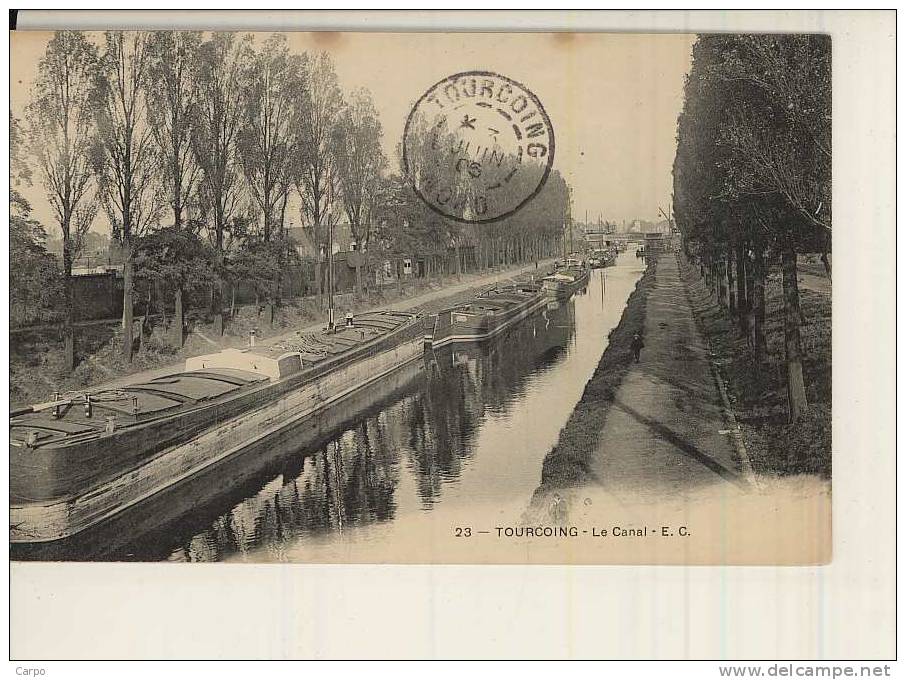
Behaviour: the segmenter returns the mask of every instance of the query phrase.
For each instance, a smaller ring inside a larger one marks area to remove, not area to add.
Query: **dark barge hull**
[[[251,444],[305,418],[421,356],[422,323],[413,319],[399,328],[285,378],[268,380],[262,376],[221,397],[180,408],[174,413],[165,410],[117,429],[114,433],[76,432],[59,442],[10,446],[10,542],[17,543],[52,541],[76,534],[240,451]]]
[[[174,543],[186,542],[209,526],[212,520],[230,511],[239,499],[254,495],[264,484],[281,474],[286,480],[298,476],[305,461],[361,418],[377,412],[416,390],[425,374],[425,361],[411,361],[385,377],[337,401],[314,417],[305,419],[259,440],[234,456],[213,464],[157,494],[73,536],[50,542],[13,544],[10,550],[10,559],[31,561],[52,560],[83,561],[157,561],[167,559]]]
[[[429,340],[434,350],[453,343],[469,343],[485,341],[497,336],[529,316],[547,303],[545,295],[540,292],[498,314],[468,314],[455,309],[438,313],[433,334]]]
[[[573,294],[587,286],[590,276],[590,271],[586,269],[572,281],[554,279],[550,277],[545,278],[542,282],[545,292],[550,296],[558,300],[568,300]]]

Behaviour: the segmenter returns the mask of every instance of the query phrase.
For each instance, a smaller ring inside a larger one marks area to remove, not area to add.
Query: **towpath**
[[[503,283],[534,272],[536,268],[534,262],[521,266],[488,273],[478,276],[464,276],[462,281],[424,292],[415,296],[373,306],[356,312],[360,314],[378,310],[399,311],[424,311],[430,307],[439,307],[446,301],[453,305],[458,298],[496,283]],[[140,372],[130,373],[99,385],[93,385],[90,389],[109,388],[146,381],[181,370],[184,365],[183,361],[161,367]],[[325,329],[325,321],[319,321],[300,328],[294,328],[278,335],[259,341],[259,345],[264,346],[291,337],[298,331],[309,333]],[[236,346],[244,341],[239,338],[225,336],[219,344],[211,339],[211,351],[217,351],[218,347]],[[538,261],[538,271],[543,272],[555,262],[553,258]]]
[[[745,463],[737,453],[732,434],[724,418],[721,396],[709,364],[709,347],[697,328],[675,255],[666,254],[659,257],[653,287],[648,296],[644,327],[644,345],[640,363],[632,365],[616,392],[615,399],[607,413],[595,451],[589,461],[589,470],[596,481],[615,497],[634,501],[656,501],[690,491],[699,486],[723,481],[743,485]]]

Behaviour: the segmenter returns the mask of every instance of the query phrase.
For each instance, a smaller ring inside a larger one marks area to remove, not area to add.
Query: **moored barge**
[[[543,290],[548,295],[558,300],[566,300],[576,292],[586,287],[589,280],[590,273],[587,267],[577,264],[572,264],[542,279]]]
[[[452,343],[465,342],[478,342],[492,338],[521,321],[545,304],[546,297],[540,284],[532,282],[493,288],[482,293],[470,302],[443,311],[437,314],[433,330],[430,334],[426,335],[425,342],[435,349]]]
[[[596,249],[589,254],[588,264],[591,269],[596,269],[609,267],[615,265],[616,254],[613,250],[600,249]]]
[[[352,326],[333,333],[298,333],[294,338],[243,350],[231,349],[187,360],[184,371],[117,388],[97,390],[57,400],[50,409],[14,415],[10,421],[10,542],[15,543],[44,542],[65,538],[97,524],[308,416],[422,356],[423,320],[414,315],[394,312],[374,312],[353,317]]]

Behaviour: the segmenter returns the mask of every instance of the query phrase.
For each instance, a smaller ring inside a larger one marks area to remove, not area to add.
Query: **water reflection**
[[[408,448],[411,469],[416,473],[419,497],[424,508],[430,507],[436,500],[445,482],[459,478],[463,467],[477,451],[473,444],[476,431],[490,415],[501,416],[518,404],[524,395],[527,380],[555,363],[565,352],[574,327],[572,304],[553,310],[542,310],[491,343],[448,347],[429,356],[429,376],[424,385],[420,399],[413,400],[408,422],[411,435]]]
[[[540,477],[541,463],[573,407],[606,344],[606,333],[617,321],[638,271],[627,272],[624,284],[606,292],[612,298],[605,304],[603,281],[593,277],[588,294],[567,303],[551,304],[492,342],[479,345],[456,345],[427,355],[305,423],[254,446],[207,473],[159,495],[103,526],[51,547],[18,549],[12,557],[61,559],[215,561],[230,559],[274,560],[297,559],[307,545],[343,542],[343,537],[364,535],[382,541],[401,519],[469,503],[525,504]]]
[[[403,475],[414,485],[418,506],[401,510],[429,510],[442,499],[445,486],[459,479],[477,449],[472,445],[477,431],[490,414],[504,414],[519,403],[527,379],[555,363],[564,354],[574,327],[571,304],[552,311],[545,310],[490,344],[450,348],[426,356],[427,373],[422,380],[414,382],[409,393],[360,420],[302,459],[304,465],[297,475],[277,475],[253,495],[245,499],[170,554],[170,559],[198,561],[219,560],[255,549],[274,559],[282,559],[284,547],[317,535],[338,535],[353,528],[394,519],[401,508],[397,492]]]

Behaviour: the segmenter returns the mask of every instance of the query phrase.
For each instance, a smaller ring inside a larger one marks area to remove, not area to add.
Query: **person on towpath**
[[[640,359],[640,355],[641,351],[644,346],[643,339],[639,333],[635,333],[630,346],[634,356],[635,362],[639,363]]]

